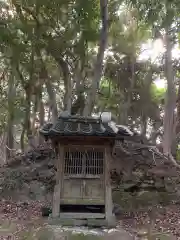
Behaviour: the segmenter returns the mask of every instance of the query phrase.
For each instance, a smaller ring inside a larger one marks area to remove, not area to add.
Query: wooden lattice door
[[[77,148],[70,148],[65,150],[64,161],[64,172],[63,191],[62,195],[64,199],[77,199],[86,201],[91,200],[98,201],[98,200],[102,202],[104,199],[104,149],[88,148],[80,151],[81,147]]]

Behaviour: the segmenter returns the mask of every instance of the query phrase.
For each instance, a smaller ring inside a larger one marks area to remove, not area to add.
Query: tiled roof
[[[40,131],[41,134],[45,136],[53,137],[58,136],[107,136],[116,136],[116,132],[107,124],[101,123],[103,122],[99,119],[91,118],[86,118],[77,116],[63,117],[60,116],[55,123],[56,124],[49,123],[43,126],[43,127]]]
[[[103,136],[107,137],[126,136],[132,136],[133,134],[126,126],[118,125],[111,121],[108,123],[104,123],[101,118],[86,117],[76,116],[72,116],[68,114],[64,111],[58,118],[56,122],[54,124],[50,123],[45,124],[40,130],[40,134],[45,135],[43,136],[52,138],[58,136]]]

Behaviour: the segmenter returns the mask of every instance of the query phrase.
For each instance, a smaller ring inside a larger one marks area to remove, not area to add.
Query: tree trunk
[[[25,127],[27,134],[27,136],[32,135],[31,122],[31,118],[30,120],[31,114],[31,93],[28,91],[26,91],[26,108],[25,123]]]
[[[146,116],[145,115],[144,113],[143,116],[141,118],[141,135],[146,138],[147,128],[147,122],[148,120]]]
[[[4,133],[0,135],[0,167],[1,167],[6,164],[7,164],[7,156],[6,158],[7,153],[7,149],[6,145],[7,141],[7,133]]]
[[[178,86],[179,84],[178,88],[177,103],[177,111],[176,126],[176,135],[180,134],[180,78],[179,81]]]
[[[40,126],[41,128],[44,124],[45,117],[45,113],[44,104],[42,98],[42,88],[41,90],[39,100],[39,120]],[[44,142],[44,138],[39,134],[39,144],[42,144]]]
[[[48,121],[49,123],[51,119],[51,110],[49,106],[48,111],[48,119],[47,117]]]
[[[160,126],[161,128],[161,122],[160,121],[156,121],[153,123],[153,127],[150,138],[150,142],[155,145],[156,145],[157,138],[160,136],[162,136],[160,131],[159,130]]]
[[[62,73],[63,71],[64,81],[64,86],[65,90],[64,99],[64,110],[69,112],[70,114],[71,112],[72,96],[72,87],[71,76],[67,62],[65,61],[61,58],[60,59],[59,57],[58,62],[61,67]]]
[[[125,97],[124,101],[121,106],[121,103],[120,106],[119,112],[121,112],[120,116],[119,117],[119,123],[125,125],[129,124],[128,123],[128,119],[129,111],[131,107],[133,98],[132,98],[135,85],[135,64],[136,60],[135,56],[131,56],[130,62],[131,66],[131,73],[130,86],[128,90],[127,97],[127,98]]]
[[[54,58],[58,64],[63,74],[64,86],[65,90],[64,101],[64,110],[69,111],[67,112],[71,113],[72,95],[72,84],[71,75],[69,69],[68,63],[61,57],[59,53],[58,54],[55,48],[54,50],[50,44],[47,49],[47,53],[48,51]]]
[[[51,80],[46,80],[46,86],[49,97],[49,103],[52,114],[52,121],[53,123],[57,120],[58,116],[58,112],[56,100],[56,94],[53,88],[53,86],[51,82],[49,81]]]
[[[44,125],[45,116],[45,112],[44,105],[42,98],[42,93],[41,93],[39,101],[39,119],[40,127]]]
[[[176,156],[176,153],[178,149],[178,145],[180,137],[180,81],[179,79],[178,87],[177,102],[177,112],[176,119],[175,132],[173,144],[173,153],[172,151],[173,156]]]
[[[49,77],[48,72],[46,66],[46,65],[43,60],[41,53],[39,49],[36,49],[37,55],[39,58],[41,62],[41,67],[40,76],[39,76],[43,83],[44,81],[46,86],[46,87],[49,98],[49,108],[52,114],[52,121],[53,123],[57,120],[58,116],[58,110],[56,100],[56,91],[55,93],[53,85]],[[51,53],[52,52],[48,50],[48,53],[49,51],[54,58],[53,52]]]
[[[166,30],[165,37],[166,53],[165,64],[166,70],[165,68],[165,73],[167,81],[167,87],[166,98],[165,107],[164,124],[164,128],[163,143],[162,141],[163,146],[163,150],[164,154],[169,155],[171,154],[171,150],[173,138],[174,130],[174,112],[176,104],[176,98],[175,83],[174,79],[175,80],[174,72],[172,62],[172,49],[173,45],[171,41],[170,37],[168,33],[170,31]]]
[[[106,49],[108,37],[108,0],[100,0],[100,6],[102,23],[102,27],[101,31],[99,47],[97,57],[94,68],[94,76],[92,80],[92,85],[88,95],[87,98],[86,104],[84,110],[84,115],[86,116],[91,115],[96,99],[96,91],[98,90],[100,81],[101,80],[103,65],[104,53]]]
[[[39,94],[38,91],[34,97],[34,106],[32,116],[32,122],[31,127],[33,135],[37,134],[36,133],[36,126],[35,126],[37,114],[38,108],[38,102]]]
[[[147,105],[147,99],[149,100],[151,97],[151,86],[153,79],[152,74],[153,76],[153,74],[151,66],[148,70],[147,68],[147,74],[144,80],[143,89],[143,93],[142,91],[141,98],[142,102],[146,105],[146,108],[143,108],[141,112],[141,134],[142,136],[146,137],[147,130],[148,124],[148,119],[149,109]],[[134,81],[135,83],[135,80]]]
[[[81,115],[83,114],[83,112],[85,104],[85,99],[83,94],[81,93],[79,93],[76,100],[75,101],[72,105],[71,112],[72,115],[74,115],[78,113]]]
[[[25,131],[26,131],[24,123],[22,125],[22,130],[20,139],[21,151],[24,152],[25,146],[24,145]]]
[[[11,149],[13,149],[14,145],[13,129],[14,117],[14,109],[15,91],[14,80],[15,80],[14,76],[14,72],[12,68],[10,79],[8,83],[8,115],[7,132],[7,138],[6,147],[7,145],[6,152],[6,158],[7,162],[8,160],[11,156]],[[11,67],[13,68],[13,66]]]

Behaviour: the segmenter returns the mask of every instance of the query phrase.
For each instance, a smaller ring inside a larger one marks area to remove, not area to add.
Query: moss
[[[134,196],[129,193],[121,191],[117,191],[113,193],[113,202],[119,204],[123,210],[127,210],[129,211],[140,208],[145,207],[154,206],[158,204],[165,205],[167,205],[171,203],[177,199],[176,195],[165,192],[151,192],[145,191],[147,192],[141,192],[135,196]]]
[[[121,208],[125,210],[133,208],[134,197],[130,194],[126,192],[121,191],[117,191],[112,194],[113,202],[121,206]]]
[[[96,240],[101,240],[104,238],[101,236],[88,235],[80,234],[76,234],[69,236],[69,239],[67,240],[93,240],[91,239]]]
[[[54,240],[54,234],[52,229],[46,228],[41,228],[36,234],[36,239],[39,240]]]

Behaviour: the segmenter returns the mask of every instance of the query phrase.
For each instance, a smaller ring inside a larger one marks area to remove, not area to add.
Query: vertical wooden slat
[[[78,174],[79,174],[79,169],[78,168],[79,162],[78,164],[79,156],[78,152],[76,152],[75,164],[76,168],[75,173]]]
[[[89,153],[87,150],[85,157],[85,174],[89,174]]]
[[[96,174],[96,168],[97,156],[97,152],[95,151],[93,151],[93,156],[91,164],[92,164],[92,174],[96,175],[94,174]]]
[[[81,174],[88,175],[102,175],[104,171],[103,172],[104,156],[103,149],[95,148],[85,148],[81,151],[79,151],[80,145],[79,148],[75,148],[69,147],[65,152],[65,160],[64,173],[67,175]]]
[[[80,170],[81,166],[80,168],[81,164],[81,155],[82,154],[78,153],[77,166],[77,170],[79,175],[80,174]]]
[[[105,174],[105,211],[107,223],[110,225],[113,225],[115,220],[114,219],[112,212],[113,208],[112,199],[112,190],[111,186],[110,171],[110,167],[111,155],[110,148],[108,145],[105,150],[105,162],[104,166]]]
[[[68,152],[66,150],[65,155],[65,172],[67,175],[68,171],[68,164],[67,166],[68,160]]]
[[[69,165],[67,165],[71,162],[70,161],[69,151],[66,151],[66,164],[67,174],[69,174]]]
[[[72,163],[70,167],[70,174],[73,174],[74,172],[74,167],[75,161],[74,160],[75,156],[74,155],[74,151],[70,151],[72,150],[70,148],[69,151],[72,157]]]
[[[79,174],[82,174],[82,152],[79,152],[79,162],[78,160],[79,167],[78,165],[79,169]]]
[[[94,174],[95,176],[96,172],[96,156],[97,152],[96,151],[92,151],[92,159],[91,164],[92,174]]]
[[[66,164],[67,174],[69,174],[69,166],[71,159],[70,161],[70,156],[69,151],[66,151]]]
[[[72,160],[72,154],[68,148],[68,161],[69,159],[68,163],[69,161],[68,169],[68,173],[71,174],[71,170]]]
[[[79,174],[78,164],[79,156],[78,152],[76,152],[75,165],[75,169],[76,167],[75,172],[77,174]]]
[[[58,146],[58,152],[56,168],[57,166],[56,180],[56,184],[54,190],[53,202],[52,217],[54,218],[59,217],[60,211],[60,206],[61,190],[63,173],[63,169],[64,153],[64,147],[59,145]]]
[[[69,155],[67,151],[66,151],[65,156],[66,156],[65,163],[66,169],[66,173],[67,175],[69,170],[68,167],[68,163]]]
[[[77,152],[75,151],[73,151],[73,167],[72,168],[73,174],[77,174],[76,163],[77,165],[76,161],[76,158]]]
[[[95,163],[95,168],[96,174],[98,174],[99,176],[100,172],[100,166],[101,156],[101,152],[98,152],[97,155]]]

